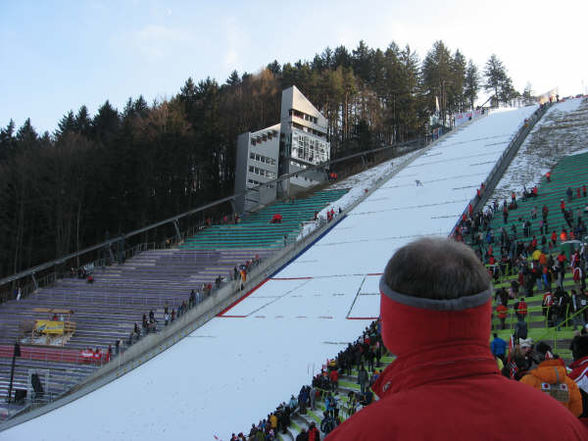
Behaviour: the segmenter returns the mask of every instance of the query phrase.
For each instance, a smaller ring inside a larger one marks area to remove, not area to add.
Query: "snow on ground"
[[[536,125],[530,135],[522,145],[517,155],[508,168],[494,193],[498,200],[509,199],[512,192],[521,194],[524,188],[529,189],[538,184],[547,171],[553,168],[562,157],[583,152],[588,148],[588,100],[583,98],[574,98],[553,105]]]
[[[418,150],[398,157],[380,164],[362,172],[349,177],[330,186],[331,189],[348,189],[349,191],[339,199],[326,206],[318,213],[317,218],[323,221],[327,220],[327,213],[333,209],[337,214],[340,209],[345,210],[358,200],[364,196],[365,190],[375,186],[392,173],[400,169],[406,164],[421,154],[423,150]],[[305,224],[299,234],[298,239],[301,239],[306,236],[319,227],[318,222],[311,221]]]
[[[333,357],[349,342],[353,341],[379,312],[378,276],[395,250],[414,238],[425,235],[447,236],[463,210],[523,122],[536,108],[529,107],[490,115],[452,134],[426,151],[352,210],[330,233],[222,317],[215,318],[168,350],[126,375],[98,390],[57,410],[0,433],[0,440],[75,440],[86,438],[89,430],[93,440],[213,440],[214,435],[226,440],[232,432],[246,431],[311,379],[328,357]],[[360,179],[356,186],[361,191],[370,184]],[[391,170],[384,164],[380,168],[385,175]]]

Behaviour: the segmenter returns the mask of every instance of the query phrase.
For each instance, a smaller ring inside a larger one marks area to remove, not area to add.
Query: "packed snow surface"
[[[493,113],[461,128],[425,150],[380,166],[339,185],[353,186],[351,192],[332,206],[345,208],[377,182],[380,186],[317,243],[222,317],[215,318],[169,349],[126,375],[72,403],[1,433],[0,440],[126,440],[213,440],[215,435],[225,440],[234,432],[245,431],[310,381],[329,357],[335,356],[348,342],[352,342],[379,312],[378,280],[385,264],[397,248],[420,236],[447,236],[472,197],[524,121],[537,107],[533,106],[508,111]],[[380,177],[389,175],[401,161],[410,162],[387,181]]]

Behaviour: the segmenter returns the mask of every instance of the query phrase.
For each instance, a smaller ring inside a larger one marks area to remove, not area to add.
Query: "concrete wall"
[[[240,194],[245,193],[247,180],[247,164],[249,151],[250,135],[249,131],[238,136],[237,145],[235,169],[235,186],[234,188],[235,194]],[[236,208],[239,213],[243,212],[245,205],[245,195],[237,197],[235,201]]]

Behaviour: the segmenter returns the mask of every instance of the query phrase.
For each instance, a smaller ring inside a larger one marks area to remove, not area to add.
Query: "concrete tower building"
[[[279,197],[287,197],[325,181],[325,173],[321,170],[308,170],[308,168],[330,160],[330,145],[327,139],[327,120],[296,87],[292,86],[282,92],[280,123],[255,132],[243,133],[238,137],[235,176],[235,193],[247,193],[237,199],[237,210],[240,212],[252,210],[257,206],[267,204]],[[274,182],[280,176],[291,175],[289,178]]]

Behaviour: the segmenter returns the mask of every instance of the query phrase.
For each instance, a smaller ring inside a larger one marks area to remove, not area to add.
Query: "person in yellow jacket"
[[[565,363],[560,358],[555,358],[551,351],[551,347],[543,342],[539,342],[536,348],[536,352],[540,362],[537,367],[521,378],[520,382],[531,386],[550,395],[571,411],[577,417],[583,412],[582,402],[582,398],[577,385],[572,379],[568,377]]]
[[[276,414],[275,413],[271,413],[269,418],[270,426],[275,431],[273,432],[277,434],[278,419]]]

